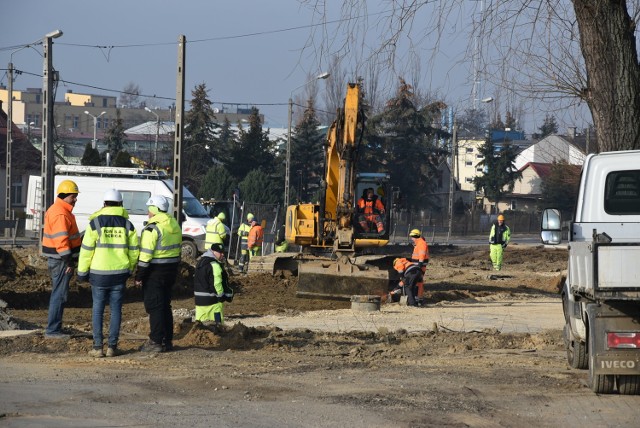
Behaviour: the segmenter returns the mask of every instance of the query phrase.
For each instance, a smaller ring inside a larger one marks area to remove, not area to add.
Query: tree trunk
[[[598,151],[609,151],[635,149],[640,149],[640,73],[634,32],[635,26],[628,13],[625,0],[573,0],[575,12],[581,35],[581,48],[585,61],[587,73],[587,86],[584,90],[583,96],[589,107],[597,130]]]

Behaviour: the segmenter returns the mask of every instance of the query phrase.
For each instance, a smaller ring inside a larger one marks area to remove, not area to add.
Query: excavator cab
[[[356,248],[361,247],[375,247],[385,245],[388,241],[391,223],[392,201],[392,194],[389,175],[385,173],[359,173],[356,175],[355,190],[354,194],[355,198],[353,205],[355,209],[353,220],[356,243]],[[358,242],[358,240],[368,240],[365,242]],[[378,245],[374,241],[381,241]]]

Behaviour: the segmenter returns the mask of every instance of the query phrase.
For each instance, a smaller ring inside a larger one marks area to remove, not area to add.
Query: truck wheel
[[[590,336],[589,345],[589,375],[588,382],[590,388],[593,392],[603,394],[610,394],[614,391],[615,379],[615,375],[598,375],[594,374],[595,356],[595,346],[594,344],[595,340]]]
[[[634,375],[620,375],[617,380],[618,388],[618,393],[625,395],[636,395],[640,394],[640,376]]]
[[[190,258],[195,259],[197,256],[197,248],[194,242],[192,241],[187,240],[183,240],[182,242],[181,249],[181,254],[183,258]]]
[[[589,365],[589,362],[585,343],[580,341],[571,340],[567,349],[567,356],[568,362],[572,368],[579,369],[587,369]]]

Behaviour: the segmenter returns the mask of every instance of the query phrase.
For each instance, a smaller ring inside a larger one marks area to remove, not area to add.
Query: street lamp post
[[[153,168],[157,168],[157,160],[158,144],[159,130],[160,122],[159,115],[153,111],[148,107],[144,107],[146,111],[152,113],[156,118],[156,126],[155,145],[153,155]]]
[[[92,115],[92,114],[87,111],[84,111],[84,113],[92,117],[93,119],[94,137],[93,135],[92,148],[96,150],[97,144],[97,119],[103,115],[107,113],[104,111],[97,116]]]
[[[291,151],[291,130],[292,126],[293,104],[292,96],[295,91],[317,80],[326,79],[331,75],[327,72],[324,72],[303,84],[293,89],[290,94],[288,105],[288,131],[287,136],[286,157],[285,178],[284,201],[285,211],[289,204],[289,194]]]

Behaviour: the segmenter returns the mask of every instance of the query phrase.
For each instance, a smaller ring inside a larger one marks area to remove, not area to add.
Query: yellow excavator
[[[274,268],[296,265],[298,273],[298,284],[297,295],[301,297],[339,299],[348,299],[354,296],[372,295],[383,296],[388,292],[390,279],[391,261],[385,255],[375,255],[376,251],[388,243],[392,200],[388,173],[357,173],[356,168],[364,129],[365,117],[362,107],[362,94],[359,84],[349,83],[343,108],[338,111],[338,116],[329,129],[325,146],[325,174],[319,203],[304,203],[287,207],[285,218],[285,238],[290,245],[298,245],[302,250],[297,256],[271,255]],[[379,201],[367,211],[357,205],[363,205],[368,193],[369,200]],[[250,270],[260,264],[258,260],[251,260]]]

